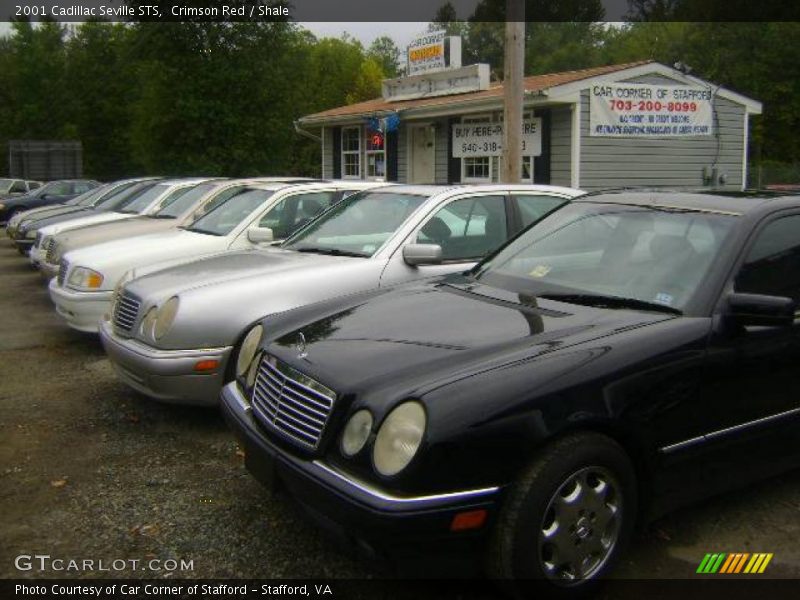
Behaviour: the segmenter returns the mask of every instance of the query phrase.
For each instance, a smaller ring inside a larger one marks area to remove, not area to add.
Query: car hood
[[[48,205],[35,208],[25,211],[20,222],[34,222],[39,220],[56,216],[63,214],[68,214],[88,210],[84,207],[69,205]]]
[[[89,210],[84,212],[69,213],[48,217],[32,224],[29,228],[41,231],[44,236],[53,235],[61,231],[68,229],[72,229],[98,223],[130,218],[132,216],[121,213]]]
[[[339,392],[357,392],[369,383],[403,379],[416,380],[428,374],[427,382],[459,377],[518,360],[527,360],[541,354],[626,330],[642,327],[676,317],[672,315],[642,311],[601,309],[518,295],[491,287],[473,283],[458,275],[434,282],[403,286],[371,297],[356,297],[335,307],[328,315],[281,335],[280,316],[275,324],[278,337],[266,350]],[[306,357],[300,358],[300,349]]]
[[[224,252],[214,256],[180,264],[146,275],[136,274],[137,280],[126,286],[128,290],[142,298],[155,294],[165,297],[194,289],[226,284],[238,280],[268,275],[278,275],[288,272],[301,271],[309,278],[320,276],[330,268],[348,264],[364,263],[370,259],[363,259],[304,253],[276,248]]]
[[[177,226],[175,219],[157,219],[145,216],[136,216],[132,218],[101,223],[94,223],[70,230],[59,235],[57,241],[62,249],[62,253],[76,249],[109,241],[173,229]]]
[[[188,258],[224,248],[230,242],[227,238],[208,235],[182,230],[169,231],[132,237],[89,246],[68,253],[63,257],[71,265],[88,267],[99,271],[104,274],[104,288],[108,284],[112,290],[120,276],[129,269],[169,259],[176,259],[182,256]]]

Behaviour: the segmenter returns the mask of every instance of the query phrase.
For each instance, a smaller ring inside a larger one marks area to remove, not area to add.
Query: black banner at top
[[[352,0],[0,0],[0,21],[23,19],[35,21],[50,19],[62,22],[80,22],[89,20],[177,22],[184,21],[240,21],[267,22],[285,20],[300,22],[430,22],[446,14],[450,20],[493,22],[505,21],[505,0]],[[800,21],[800,3],[783,0],[657,0],[518,0],[525,3],[526,21],[555,22],[685,21],[704,22]]]

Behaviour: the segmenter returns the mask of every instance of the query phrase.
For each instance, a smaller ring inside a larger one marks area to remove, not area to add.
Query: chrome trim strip
[[[342,481],[378,499],[398,503],[414,503],[437,502],[445,500],[464,500],[493,494],[500,490],[498,486],[492,487],[448,493],[411,497],[400,497],[379,490],[367,483],[348,476],[318,460],[314,460],[313,464],[324,471],[336,477]]]
[[[669,453],[701,443],[714,440],[736,432],[745,430],[755,426],[779,420],[794,415],[800,415],[800,408],[795,408],[779,413],[750,421],[719,430],[716,430],[700,436],[660,448],[661,453]]]

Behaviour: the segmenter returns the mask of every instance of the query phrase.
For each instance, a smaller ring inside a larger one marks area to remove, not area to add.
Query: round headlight
[[[238,377],[242,377],[246,373],[252,362],[261,341],[263,334],[263,326],[259,324],[251,329],[246,336],[243,341],[238,355],[236,372]]]
[[[177,296],[173,296],[158,309],[153,330],[154,339],[160,339],[166,334],[172,325],[178,310],[179,300]]]
[[[140,330],[141,334],[146,337],[152,336],[154,325],[157,315],[157,311],[156,307],[151,307],[143,319],[141,323]]]
[[[251,362],[250,367],[247,373],[246,384],[248,388],[252,388],[255,382],[257,376],[261,353],[258,353]]]
[[[385,476],[392,476],[403,470],[411,461],[419,448],[424,435],[426,424],[426,417],[424,409],[420,403],[415,401],[409,401],[398,406],[385,418],[378,432],[373,449],[373,464],[378,473]]]
[[[348,421],[344,429],[341,439],[341,450],[344,455],[351,458],[363,448],[367,441],[371,431],[373,423],[373,418],[370,412],[366,408],[356,412]]]

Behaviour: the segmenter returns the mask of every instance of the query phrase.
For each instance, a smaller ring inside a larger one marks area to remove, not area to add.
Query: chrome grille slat
[[[289,436],[293,439],[309,446],[315,447],[317,443],[316,436],[302,430],[294,426],[283,418],[283,416],[279,413],[274,413],[270,414],[265,411],[258,405],[256,405],[257,410],[266,415],[269,423],[271,425],[278,430]],[[298,434],[307,439],[299,439],[296,434]],[[293,431],[287,432],[285,428],[289,428]],[[278,422],[283,427],[277,427]]]
[[[60,287],[64,285],[66,276],[69,268],[68,261],[62,260],[60,264],[59,271],[57,277],[57,281]]]
[[[115,327],[120,330],[127,332],[131,330],[135,322],[139,312],[141,301],[126,292],[122,291],[119,295],[114,305],[113,312],[113,322]]]
[[[45,255],[45,261],[52,264],[54,258],[56,243],[55,237],[51,237],[47,244]]]
[[[331,398],[297,381],[293,380],[288,381],[293,385],[299,387],[315,395],[320,399],[328,402],[329,403],[333,402]],[[267,363],[262,363],[280,378],[285,377],[282,373],[279,372],[276,368],[271,365]]]
[[[256,416],[263,425],[302,446],[313,449],[318,447],[333,408],[335,393],[312,379],[279,361],[274,357],[266,355],[261,359],[252,393],[252,400]],[[320,390],[328,390],[327,394]]]

